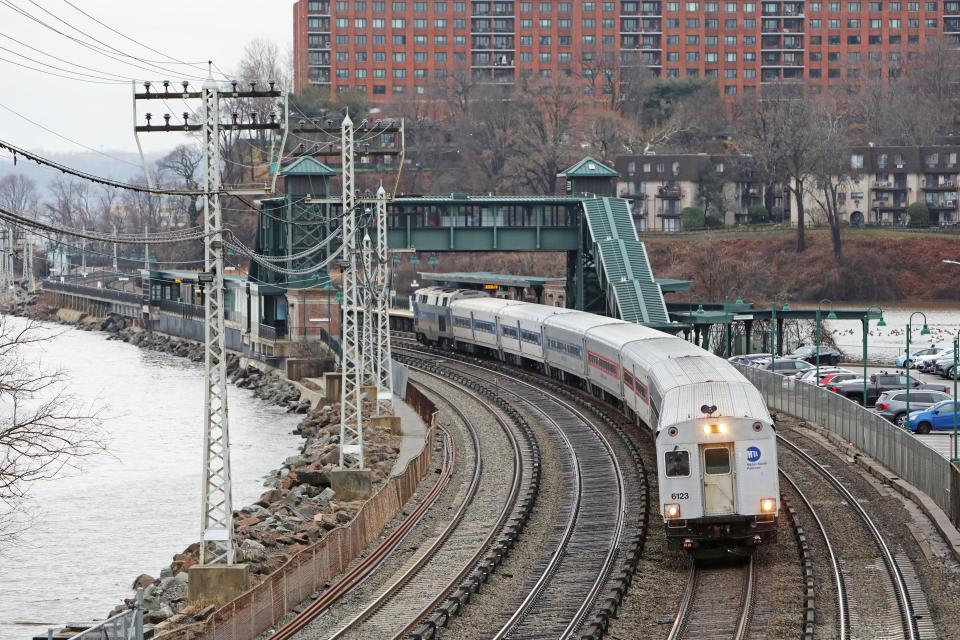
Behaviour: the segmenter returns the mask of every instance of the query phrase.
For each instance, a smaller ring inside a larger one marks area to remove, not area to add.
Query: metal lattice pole
[[[392,351],[389,321],[390,301],[390,258],[388,254],[387,219],[386,193],[381,183],[376,195],[376,218],[377,232],[376,261],[377,283],[380,289],[376,292],[377,300],[376,319],[377,323],[375,351],[378,359],[377,400],[378,414],[393,414],[393,388]]]
[[[220,199],[219,94],[215,81],[209,77],[202,87],[203,111],[204,185],[205,269],[202,280],[206,280],[205,311],[205,396],[203,457],[202,518],[199,564],[234,563],[234,557],[227,391],[226,360],[223,297],[223,258],[222,215]]]
[[[358,324],[358,308],[360,301],[358,294],[355,184],[354,177],[354,135],[353,124],[348,113],[343,120],[341,133],[342,161],[342,196],[343,218],[342,224],[344,261],[343,276],[342,358],[340,453],[339,468],[344,469],[363,469],[363,439],[361,405],[362,362],[360,351],[360,328]]]
[[[360,349],[363,365],[363,384],[368,387],[376,385],[379,377],[377,368],[378,360],[376,353],[375,329],[376,321],[373,315],[376,311],[376,298],[378,290],[374,265],[372,244],[368,231],[364,230],[362,248],[362,256],[363,272],[362,285],[359,292],[362,299],[363,313],[362,340]]]

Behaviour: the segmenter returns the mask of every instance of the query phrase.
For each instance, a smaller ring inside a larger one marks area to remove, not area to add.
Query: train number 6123
[[[671,499],[676,500],[682,500],[689,499],[689,493],[687,492],[681,492],[679,493],[672,493],[671,495]]]

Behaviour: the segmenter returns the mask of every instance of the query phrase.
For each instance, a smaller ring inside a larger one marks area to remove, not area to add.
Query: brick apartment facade
[[[756,93],[764,82],[805,80],[813,87],[890,77],[929,44],[943,37],[952,42],[960,41],[960,0],[811,2],[807,0],[665,2],[657,0],[582,1],[442,0],[298,0],[294,7],[295,88],[299,90],[309,84],[330,88],[331,92],[355,89],[366,92],[375,102],[406,94],[427,94],[454,71],[462,71],[481,81],[510,84],[524,72],[554,77],[618,74],[624,67],[647,66],[663,77],[699,76],[715,78],[723,94],[730,96]]]

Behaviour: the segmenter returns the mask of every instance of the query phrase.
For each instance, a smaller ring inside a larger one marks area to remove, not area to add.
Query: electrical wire
[[[12,152],[14,156],[21,155],[35,162],[58,170],[63,173],[71,175],[85,180],[106,186],[153,195],[194,196],[206,195],[203,190],[184,190],[153,188],[112,180],[74,169],[55,161],[47,159],[0,139],[0,148]],[[224,193],[223,188],[216,193]]]
[[[205,63],[201,61],[195,62],[186,62],[173,57],[145,44],[110,26],[83,10],[72,2],[68,0],[64,0],[65,3],[91,20],[112,32],[144,48],[160,55],[168,59],[164,61],[141,60],[150,63],[162,63],[167,64],[171,62],[182,65],[202,68]],[[226,77],[218,68],[216,70]]]
[[[139,169],[143,169],[141,165],[136,163],[121,159],[89,146],[63,135],[25,116],[0,102],[0,107],[12,114],[32,124],[61,139],[115,161],[130,165]]]
[[[2,57],[0,57],[0,62],[4,62],[12,65],[33,71],[60,78],[70,80],[92,84],[107,85],[111,85],[126,84],[126,82],[118,80],[95,80],[70,76],[45,70],[45,69],[38,68]]]
[[[79,230],[53,225],[29,218],[0,206],[0,218],[26,228],[42,230],[52,233],[87,239],[95,241],[122,244],[168,244],[200,239],[218,234],[221,230],[214,230],[208,233],[192,228],[168,233],[163,235],[107,234],[93,231]]]
[[[102,76],[114,76],[114,79],[126,82],[130,82],[130,78],[117,74],[90,67],[56,56],[24,42],[4,33],[0,33],[0,37],[10,40],[26,48],[63,63],[69,64],[87,71],[91,71]],[[12,50],[0,47],[16,55],[20,55],[28,60],[36,62],[40,64],[47,64],[32,59],[26,56]],[[69,71],[73,74],[78,72]]]

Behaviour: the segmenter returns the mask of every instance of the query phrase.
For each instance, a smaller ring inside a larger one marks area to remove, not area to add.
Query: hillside
[[[803,254],[796,254],[794,232],[758,233],[750,232],[643,236],[656,277],[693,280],[690,298],[702,300],[720,300],[729,295],[760,302],[783,292],[791,302],[815,302],[825,297],[837,302],[888,302],[932,301],[960,303],[960,266],[943,264],[942,259],[960,259],[960,236],[926,233],[845,231],[842,260],[834,260],[828,234],[820,230],[808,233],[808,250]],[[430,269],[423,254],[416,271],[485,271],[560,276],[564,276],[564,261],[555,253],[526,254],[512,253],[464,254],[440,254],[437,269]],[[406,262],[400,269],[400,289],[404,289],[413,270]],[[687,293],[671,295],[672,300],[685,300]]]

